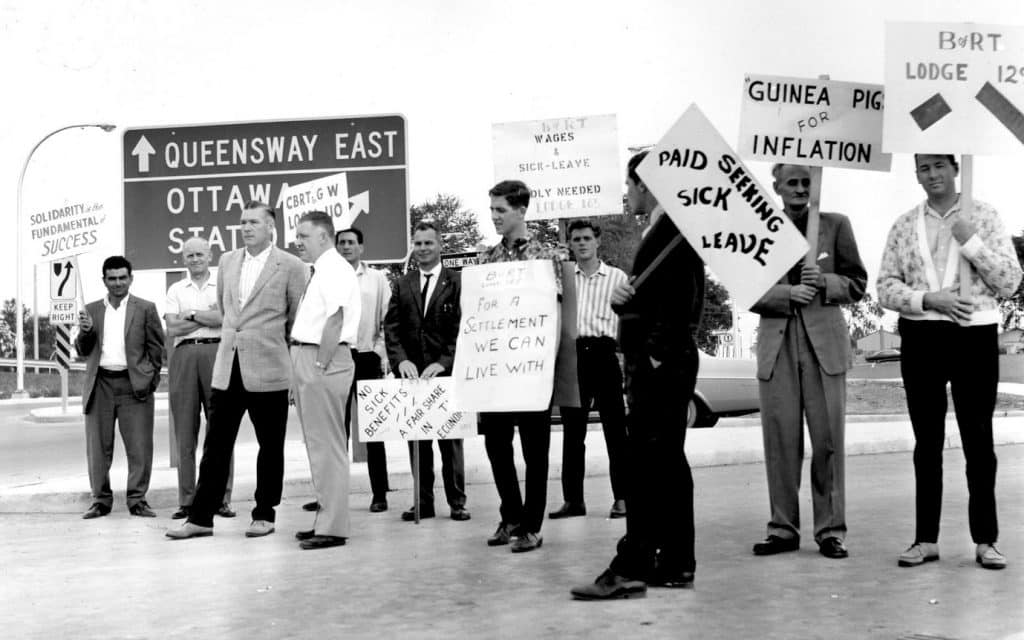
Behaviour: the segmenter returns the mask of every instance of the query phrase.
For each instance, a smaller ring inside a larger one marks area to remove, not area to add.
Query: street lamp
[[[23,295],[22,282],[23,241],[22,220],[22,192],[25,175],[31,159],[36,150],[48,139],[56,134],[66,130],[77,128],[99,128],[106,132],[113,131],[117,126],[110,124],[77,124],[61,127],[51,132],[38,141],[28,154],[22,168],[18,183],[17,196],[16,241],[17,245],[16,258],[16,294],[15,307],[16,329],[16,389],[12,396],[16,398],[28,397],[24,387],[25,364],[24,359],[24,324],[22,310],[22,299]],[[33,313],[38,313],[38,309],[33,309]]]

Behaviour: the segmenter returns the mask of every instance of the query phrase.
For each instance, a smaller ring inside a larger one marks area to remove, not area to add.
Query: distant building
[[[899,348],[901,343],[900,336],[892,332],[882,329],[880,329],[859,339],[856,344],[858,352],[866,354],[885,349],[890,349]]]
[[[1024,352],[1024,329],[1018,328],[1013,328],[1002,332],[998,337],[999,349],[1001,353],[1014,354]]]

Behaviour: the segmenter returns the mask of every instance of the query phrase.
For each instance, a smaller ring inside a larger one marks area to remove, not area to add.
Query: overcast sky
[[[100,200],[118,217],[121,209],[121,132],[127,127],[396,113],[407,116],[410,202],[419,203],[439,192],[456,194],[477,214],[486,214],[493,175],[491,125],[497,122],[616,113],[623,167],[628,146],[655,143],[692,101],[698,104],[731,145],[737,141],[743,75],[751,73],[883,83],[885,20],[973,22],[1024,25],[1024,3],[1002,0],[905,2],[886,0],[847,2],[741,1],[519,2],[511,1],[239,2],[43,1],[0,0],[0,83],[7,90],[0,133],[0,189],[5,233],[0,234],[0,297],[14,295],[16,186],[25,155],[48,131],[77,122],[111,122],[120,128],[111,134],[95,129],[64,132],[50,139],[34,156],[25,181],[25,213],[88,199]],[[826,169],[821,207],[850,215],[871,280],[875,277],[885,235],[893,219],[922,199],[908,157],[897,155],[890,174]],[[1013,231],[1024,229],[1024,212],[1018,192],[1024,169],[1024,155],[977,158],[976,197],[996,205]],[[749,163],[764,186],[771,187],[765,163]],[[494,236],[488,217],[483,218],[483,232]],[[45,313],[47,291],[41,292],[41,308]]]

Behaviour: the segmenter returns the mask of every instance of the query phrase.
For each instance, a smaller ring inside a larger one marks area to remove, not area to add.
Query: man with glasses
[[[798,263],[750,309],[761,316],[758,330],[757,354],[760,402],[771,517],[767,527],[767,539],[752,546],[754,555],[762,556],[798,550],[800,541],[799,492],[803,459],[803,424],[805,416],[812,446],[811,485],[815,542],[824,557],[847,558],[844,475],[844,451],[846,374],[849,364],[850,336],[839,305],[857,302],[863,297],[867,278],[848,217],[834,213],[821,213],[816,261]],[[807,233],[811,180],[808,167],[777,164],[772,169],[774,191],[782,198],[785,212],[803,234]]]

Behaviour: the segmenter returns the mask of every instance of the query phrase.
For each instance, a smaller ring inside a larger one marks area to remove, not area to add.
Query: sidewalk
[[[50,473],[44,466],[48,458],[40,454],[33,479],[0,468],[0,513],[65,512],[85,511],[91,502],[84,458],[84,444],[79,436],[67,446],[81,448],[81,470],[69,474],[67,465]],[[758,415],[742,418],[722,419],[716,427],[709,429],[693,429],[687,435],[686,451],[692,467],[702,467],[763,462],[762,436]],[[846,450],[848,456],[894,452],[910,452],[913,447],[913,436],[909,420],[904,416],[849,416],[847,421]],[[305,446],[296,438],[300,427],[292,415],[285,450],[285,498],[307,498],[313,494]],[[165,453],[155,455],[148,500],[155,509],[177,507],[177,476]],[[236,447],[234,499],[238,501],[250,500],[255,488],[256,443],[241,441]],[[482,439],[477,437],[465,441],[465,471],[467,484],[492,484],[493,480]],[[75,398],[66,414],[61,414],[60,407],[34,408],[38,401],[19,402],[38,424],[31,427],[44,430],[55,424],[81,423],[80,399]],[[387,447],[391,490],[408,490],[413,488],[408,451],[404,443],[388,442]],[[592,425],[587,441],[586,476],[607,476],[608,460],[599,425]],[[997,445],[1024,443],[1020,414],[996,416],[993,435]],[[127,473],[127,464],[118,435],[110,481],[115,493],[115,509],[122,509]],[[369,481],[365,462],[351,465],[351,489],[353,494],[365,494],[353,500],[354,508],[369,500]],[[561,472],[562,433],[557,425],[551,439],[549,479],[557,481]],[[155,442],[167,442],[167,394],[158,394]],[[947,418],[947,448],[960,448],[960,439],[951,410]],[[1024,384],[1000,383],[1000,392],[1024,394]],[[516,438],[516,455],[522,474],[520,445]],[[404,509],[410,506],[391,502],[390,509]],[[551,495],[550,502],[558,502],[560,495]],[[805,451],[810,452],[810,443],[805,442]],[[9,407],[15,401],[4,401]]]

